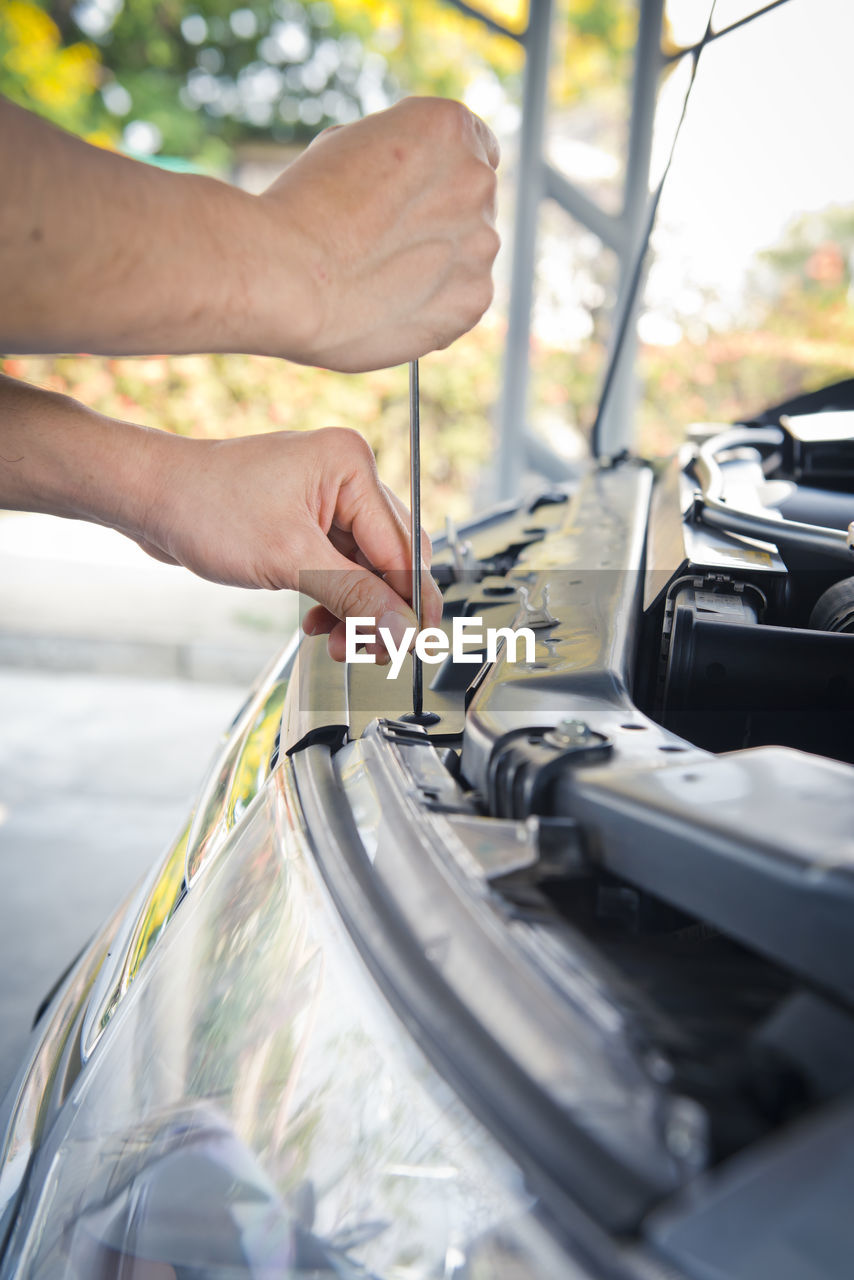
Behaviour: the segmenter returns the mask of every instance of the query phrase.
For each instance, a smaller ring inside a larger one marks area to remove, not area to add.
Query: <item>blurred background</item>
[[[0,0],[0,93],[94,143],[170,169],[205,172],[258,192],[325,126],[346,123],[412,92],[459,97],[489,122],[502,143],[496,303],[474,332],[422,362],[423,503],[428,529],[463,519],[494,497],[509,423],[501,408],[510,320],[523,322],[524,398],[508,429],[542,443],[553,463],[569,467],[585,453],[607,358],[615,300],[627,270],[616,249],[629,240],[630,141],[637,122],[633,80],[642,6],[635,0],[474,0],[486,23],[472,17],[459,0]],[[34,515],[0,512],[0,845],[5,863],[0,1036],[8,1069],[17,1061],[29,1013],[71,954],[175,833],[217,740],[249,681],[283,643],[297,618],[293,595],[221,588],[155,562],[112,530]],[[854,9],[849,0],[716,0],[712,25],[716,38],[704,51],[657,220],[643,299],[637,310],[637,360],[623,430],[648,456],[668,455],[692,420],[734,420],[852,373],[854,357],[854,178],[849,130],[854,114]],[[383,480],[408,494],[408,394],[405,368],[347,377],[244,355],[106,359],[71,352],[58,357],[0,358],[4,372],[74,396],[103,413],[182,434],[212,437],[343,424],[361,430],[374,448]],[[704,36],[710,5],[692,0],[665,0],[651,55],[651,139],[638,193],[641,208],[668,158],[690,78],[690,49]],[[526,200],[531,220],[530,306],[511,307],[511,258]],[[524,79],[534,18],[548,8],[552,39],[538,85]],[[542,158],[522,149],[524,101],[543,106]],[[572,216],[554,194],[572,189],[571,207],[592,218]],[[523,484],[522,465],[503,469],[513,486]]]
[[[516,42],[485,30],[439,0],[310,0],[257,0],[242,6],[220,0],[84,0],[80,3],[9,0],[0,9],[0,91],[89,140],[169,168],[202,170],[251,190],[262,190],[320,130],[382,108],[409,92],[464,98],[508,139],[517,126],[523,53]],[[382,478],[400,493],[408,493],[408,388],[405,368],[353,377],[336,375],[258,357],[224,356],[109,360],[71,356],[58,359],[4,360],[4,371],[77,396],[104,413],[186,434],[215,436],[338,425],[357,427],[377,452]],[[426,519],[432,524],[468,514],[489,458],[491,409],[495,401],[504,323],[500,304],[474,333],[425,362],[422,376]],[[495,15],[517,26],[525,22],[524,0],[497,0]],[[609,58],[619,58],[619,49],[599,40]],[[613,36],[625,46],[630,30]]]
[[[495,413],[501,390],[523,83],[528,0],[482,0],[489,27],[442,0],[62,0],[6,0],[0,8],[0,92],[92,141],[168,168],[200,170],[259,191],[323,128],[358,118],[412,92],[459,97],[487,120],[503,142],[501,226],[505,247],[497,265],[498,291],[493,309],[473,333],[423,363],[424,517],[433,530],[494,497]],[[853,331],[854,180],[845,130],[853,102],[844,58],[854,26],[847,0],[796,1],[707,49],[659,217],[645,302],[639,316],[639,444],[648,454],[672,451],[692,418],[730,419],[850,372]],[[188,434],[218,436],[339,424],[357,427],[370,439],[386,482],[402,494],[408,490],[406,370],[397,369],[354,377],[329,374],[256,357],[216,356],[111,360],[71,356],[4,360],[4,371],[74,395],[105,413]],[[578,457],[594,417],[619,273],[617,254],[548,199],[538,209],[526,426],[561,457]],[[545,161],[608,213],[619,215],[626,172],[639,7],[635,0],[554,0],[544,136]],[[694,0],[667,0],[664,6],[651,168],[653,180],[665,161],[684,98],[688,67],[680,53],[702,37],[709,7]],[[714,24],[719,31],[766,6],[747,0],[717,0]]]

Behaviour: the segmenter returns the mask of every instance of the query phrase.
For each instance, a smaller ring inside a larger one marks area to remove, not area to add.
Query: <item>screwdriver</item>
[[[409,364],[410,452],[411,563],[412,571],[412,585],[411,600],[419,633],[422,628],[422,604],[421,497],[420,450],[420,405],[419,366],[417,358]],[[413,718],[421,718],[423,710],[423,683],[422,662],[414,651],[412,657],[412,688]]]

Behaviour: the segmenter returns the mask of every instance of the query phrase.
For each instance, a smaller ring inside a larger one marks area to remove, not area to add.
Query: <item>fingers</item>
[[[308,550],[313,567],[301,570],[299,577],[300,590],[314,598],[325,611],[340,621],[331,629],[336,637],[334,648],[330,646],[331,655],[339,661],[344,659],[344,635],[343,620],[347,618],[366,618],[372,621],[364,629],[386,627],[398,645],[402,644],[406,628],[417,628],[417,622],[407,602],[380,577],[355,565],[334,549],[327,539],[320,536]],[[384,647],[378,639],[369,649],[379,656]],[[324,618],[323,614],[314,614],[315,620]]]
[[[453,147],[461,136],[474,154],[485,158],[492,169],[497,169],[500,161],[500,147],[497,139],[487,124],[460,102],[448,98],[412,97],[404,99],[389,112],[409,113],[417,120],[419,129],[428,129],[435,140],[439,140],[443,132],[446,145]]]
[[[326,131],[259,197],[264,219],[275,238],[283,225],[297,242],[299,261],[293,269],[307,277],[307,290],[317,302],[301,342],[278,345],[263,316],[256,322],[265,330],[264,351],[330,369],[353,372],[392,366],[446,346],[478,322],[492,300],[492,266],[500,243],[495,229],[496,175],[500,148],[490,128],[462,104],[448,99],[412,97],[346,126]],[[275,272],[261,298],[280,311],[281,288],[275,288]],[[279,251],[265,254],[265,261],[279,262]]]
[[[411,513],[403,501],[390,489],[386,485],[382,484],[389,501],[397,512],[404,525],[411,540]],[[432,565],[432,542],[427,532],[422,527],[421,536],[421,546],[424,565],[428,568]]]
[[[401,599],[411,602],[412,589],[411,538],[411,517],[403,504],[378,478],[373,454],[361,437],[349,433],[342,439],[335,438],[332,444],[353,450],[353,473],[341,489],[336,507],[336,524],[350,531],[356,545]],[[426,625],[437,625],[441,618],[442,600],[438,588],[427,573],[422,574],[422,618]],[[422,554],[428,570],[432,557],[432,546],[428,536],[422,531]]]
[[[330,529],[328,537],[338,551],[368,568],[376,570],[377,566],[372,563],[358,545],[351,530],[334,526]],[[386,497],[403,524],[406,532],[407,546],[411,551],[411,522],[409,510],[393,492],[382,484]],[[429,568],[432,562],[432,543],[426,531],[422,527],[421,538],[422,560],[425,567]]]
[[[346,660],[346,623],[339,620],[319,605],[310,610],[303,622],[304,631],[307,621],[312,630],[306,634],[328,634],[328,651],[333,660],[341,662]],[[442,615],[442,600],[437,585],[425,573],[422,594],[423,627],[440,626]],[[364,645],[364,651],[372,653],[380,664],[388,662],[388,655],[381,643],[377,643]],[[378,635],[380,626],[388,626],[387,621],[372,618],[372,625]],[[410,598],[411,575],[407,582],[405,598]],[[414,636],[409,648],[414,643]]]
[[[497,170],[500,160],[500,147],[497,139],[492,131],[481,118],[472,113],[471,118],[473,130],[491,168]]]
[[[442,595],[436,583],[428,573],[424,572],[422,576],[422,622],[426,628],[440,625],[442,617]],[[341,620],[333,613],[322,605],[314,605],[305,614],[302,621],[302,628],[306,635],[331,634]],[[392,571],[384,576],[386,582],[405,602],[411,602],[411,573],[407,571]]]
[[[424,626],[437,626],[441,620],[442,612],[442,598],[440,590],[429,572],[423,570],[421,577],[422,611],[422,621]],[[392,570],[383,575],[386,582],[404,599],[411,601],[412,587],[412,573],[410,568],[403,570]]]
[[[301,624],[302,630],[306,635],[311,636],[330,633],[339,621],[336,616],[323,606],[317,604],[310,607],[303,617]]]
[[[338,531],[352,536],[354,545],[381,575],[393,571],[411,572],[411,522],[409,514],[403,504],[378,478],[375,459],[369,445],[357,432],[335,428],[323,432],[320,442],[327,454],[330,467],[334,466],[341,477],[335,499],[332,523]],[[432,546],[428,536],[422,531],[422,555],[427,566],[432,562]],[[402,589],[401,595],[409,596]]]

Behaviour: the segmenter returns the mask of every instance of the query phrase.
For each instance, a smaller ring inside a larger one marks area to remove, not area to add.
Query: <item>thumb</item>
[[[398,647],[402,643],[407,627],[417,628],[417,620],[408,603],[383,579],[339,553],[323,535],[319,534],[307,548],[307,557],[313,564],[312,569],[301,569],[298,578],[298,590],[312,598],[340,620],[357,617],[371,619],[364,629],[386,627]],[[344,659],[340,633],[331,655],[339,660]],[[367,648],[379,656],[385,656],[384,644],[378,640]]]

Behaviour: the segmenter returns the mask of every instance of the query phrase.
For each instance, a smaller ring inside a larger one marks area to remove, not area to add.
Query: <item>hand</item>
[[[171,173],[86,144],[0,98],[0,172],[17,175],[0,200],[0,349],[10,352],[83,351],[98,353],[250,352],[351,372],[395,365],[447,345],[477,322],[492,298],[491,268],[499,244],[494,225],[498,145],[488,128],[461,104],[442,99],[411,99],[351,125],[327,131],[259,197],[200,176]]]
[[[303,239],[307,288],[317,309],[315,327],[302,348],[274,352],[304,362],[350,373],[402,363],[449,344],[478,321],[492,300],[491,268],[499,246],[495,223],[497,143],[489,128],[460,103],[442,99],[411,98],[351,125],[327,130],[259,198],[273,219]],[[262,309],[269,315],[282,301],[275,295]]]
[[[152,557],[180,565],[211,581],[251,588],[296,588],[320,602],[305,615],[304,628],[311,634],[329,634],[329,652],[338,662],[345,659],[345,617],[371,617],[390,630],[399,646],[405,629],[417,622],[411,610],[410,519],[404,505],[380,482],[371,448],[357,432],[339,428],[310,432],[285,432],[226,440],[187,439],[96,414],[72,399],[0,375],[0,508],[45,512],[109,525],[137,541]],[[423,620],[426,626],[438,625],[443,607],[437,586],[425,572],[422,590]],[[422,555],[429,569],[431,554],[429,538],[422,536]],[[373,648],[380,661],[386,656],[379,641]]]
[[[320,602],[306,614],[303,625],[308,634],[329,634],[328,649],[335,661],[345,660],[345,617],[366,616],[389,628],[397,643],[415,619],[409,605],[411,590],[409,512],[379,480],[372,451],[364,439],[354,431],[332,428],[309,433],[289,432],[220,441],[202,441],[163,436],[156,442],[163,447],[156,488],[142,529],[128,530],[146,551],[163,561],[181,564],[209,580],[245,587],[297,589]],[[422,595],[425,626],[437,625],[442,615],[441,595],[432,579],[425,573]],[[422,536],[422,553],[429,568],[431,549],[427,535]],[[388,656],[379,641],[373,650],[381,662]]]

